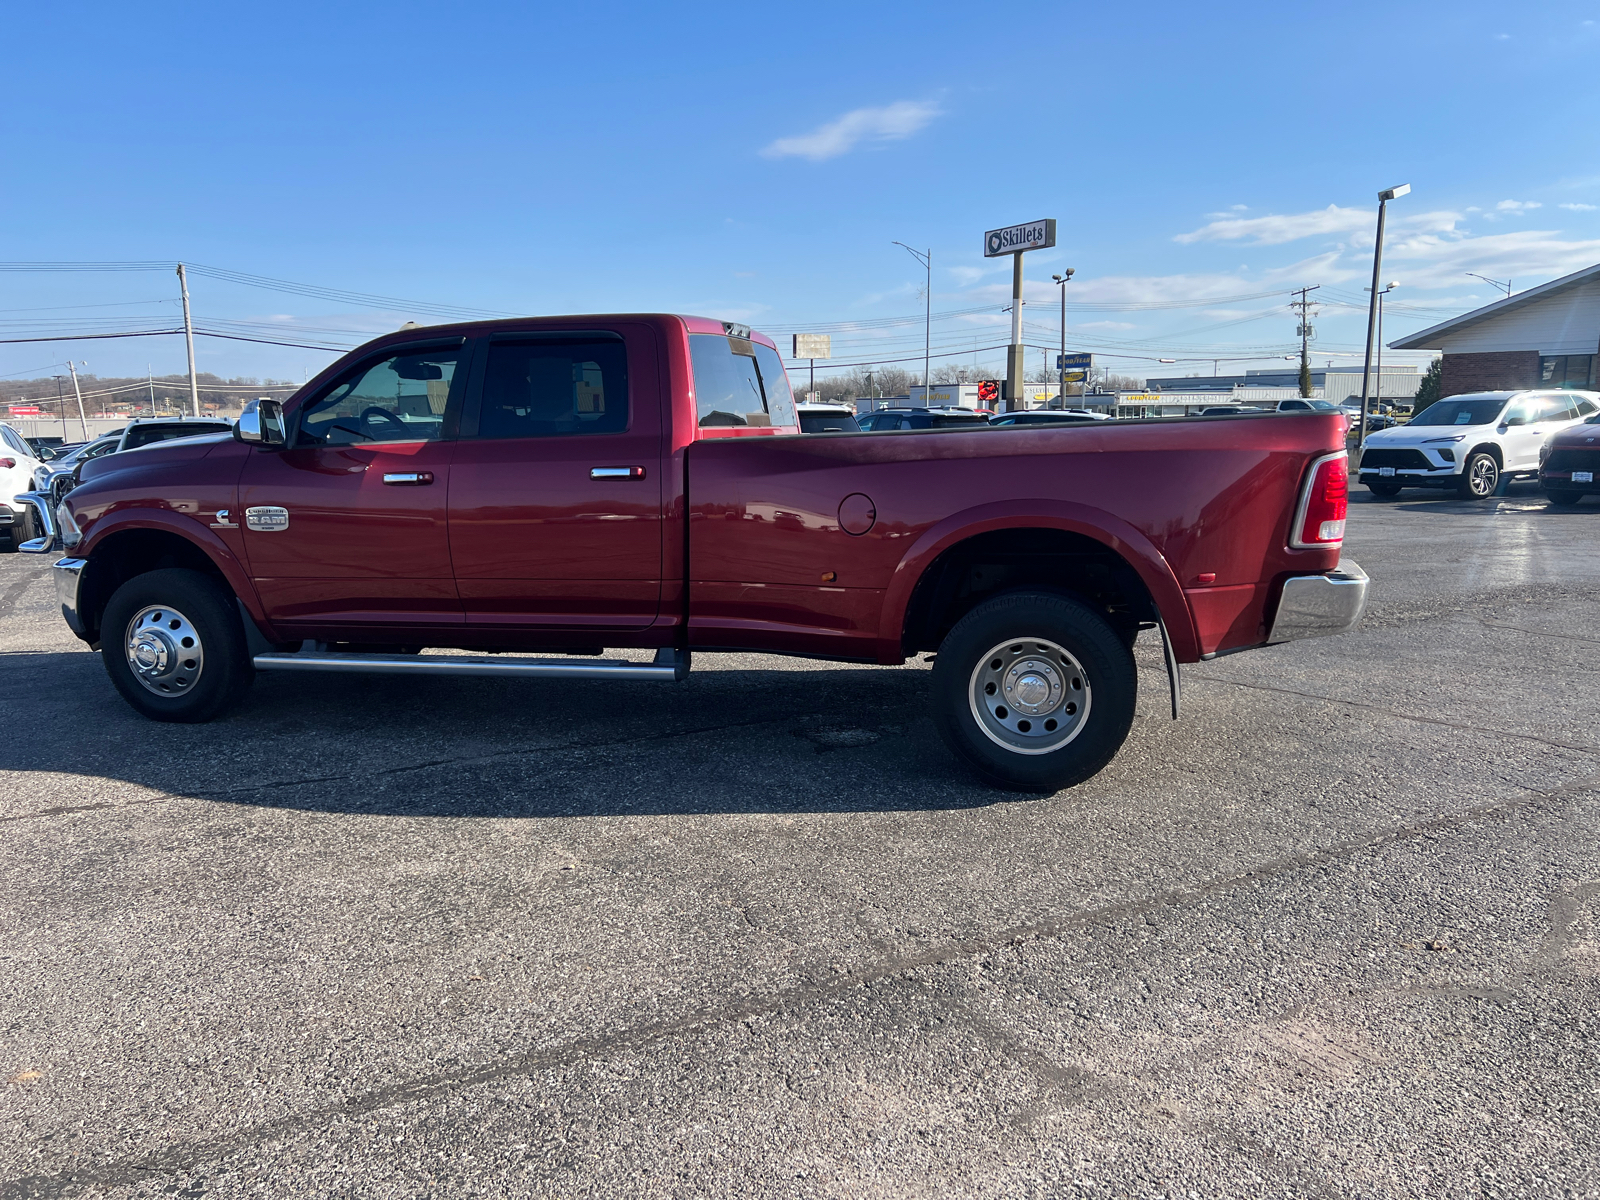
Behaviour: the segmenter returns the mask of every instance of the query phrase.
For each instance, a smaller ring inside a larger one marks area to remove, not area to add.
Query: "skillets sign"
[[[1053,218],[989,231],[984,236],[984,257],[994,257],[1054,246],[1056,241],[1056,222]]]

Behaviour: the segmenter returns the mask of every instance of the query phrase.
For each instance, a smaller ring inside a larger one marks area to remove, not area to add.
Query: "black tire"
[[[1486,499],[1494,493],[1500,481],[1500,465],[1490,453],[1480,451],[1470,455],[1464,465],[1456,488],[1461,499],[1472,500]]]
[[[157,721],[192,723],[211,721],[236,706],[255,676],[234,597],[220,582],[197,571],[173,568],[154,571],[131,578],[114,592],[101,618],[102,656],[107,674],[124,699],[144,716]],[[140,638],[139,654],[154,666],[136,672],[130,642]]]
[[[1550,490],[1545,493],[1550,505],[1556,507],[1574,507],[1580,503],[1585,493],[1578,492]]]
[[[1403,484],[1390,480],[1375,480],[1367,482],[1366,486],[1376,496],[1387,499],[1398,495],[1402,489]]]
[[[1078,600],[1057,594],[1031,591],[1004,594],[980,604],[957,623],[940,645],[932,675],[934,720],[948,747],[988,782],[1007,789],[1036,793],[1049,793],[1093,777],[1117,753],[1131,726],[1137,695],[1137,676],[1131,649],[1108,621]],[[1030,715],[1005,707],[1008,696],[1041,695]]]
[[[40,536],[35,530],[37,518],[32,506],[28,504],[21,513],[15,514],[13,523],[4,538],[0,538],[0,552],[13,552],[18,550],[24,542]]]

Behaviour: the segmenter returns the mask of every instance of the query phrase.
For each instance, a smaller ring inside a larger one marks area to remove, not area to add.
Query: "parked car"
[[[230,419],[194,417],[190,418],[142,418],[131,420],[121,433],[117,452],[132,450],[159,442],[200,435],[231,431],[233,423]]]
[[[1366,427],[1368,434],[1393,428],[1401,424],[1392,406],[1381,409],[1369,405]],[[1341,409],[1348,421],[1350,429],[1355,430],[1361,423],[1361,406],[1359,402],[1352,404],[1345,404]]]
[[[1578,424],[1569,426],[1543,442],[1540,448],[1539,478],[1541,487],[1552,505],[1560,507],[1574,506],[1580,502],[1584,495],[1600,493],[1600,417],[1599,413],[1585,416]]]
[[[49,496],[52,504],[57,503],[76,483],[75,471],[82,463],[116,451],[121,441],[120,431],[71,448],[48,463],[37,463],[32,470],[32,491]]]
[[[1108,419],[1104,414],[1096,414],[1081,410],[1032,410],[1023,412],[996,414],[988,419],[991,426],[1032,426],[1082,424]]]
[[[885,408],[858,417],[858,423],[864,431],[875,432],[902,430],[965,428],[987,427],[990,418],[987,414],[968,409],[952,407],[905,407],[901,408]]]
[[[58,436],[34,436],[24,438],[35,453],[35,457],[42,461],[47,461],[63,452],[66,445],[65,438]]]
[[[995,784],[1038,793],[1089,778],[1116,754],[1133,721],[1139,678],[1131,646],[1141,630],[1160,631],[1176,717],[1179,663],[1349,628],[1360,619],[1368,582],[1357,566],[1342,562],[1347,457],[1334,415],[1232,422],[1108,422],[1095,430],[990,428],[981,415],[912,409],[931,426],[890,436],[804,436],[774,341],[745,327],[697,317],[584,315],[404,329],[351,352],[285,402],[262,400],[229,435],[187,439],[94,459],[56,510],[30,496],[67,550],[52,571],[65,620],[101,657],[113,685],[135,710],[158,721],[208,721],[237,704],[257,670],[671,681],[688,675],[694,650],[771,652],[886,666],[937,650],[929,687],[933,719],[954,753]],[[595,647],[655,648],[654,663],[588,657]],[[481,652],[433,656],[399,651],[419,646]],[[510,657],[487,650],[572,657]]]
[[[854,411],[847,406],[813,402],[801,402],[796,405],[801,431],[805,433],[840,432],[861,432]]]
[[[1209,407],[1201,410],[1198,416],[1207,417],[1241,415],[1258,415],[1270,411],[1256,406],[1230,405]]]
[[[1376,496],[1392,497],[1408,486],[1453,489],[1464,499],[1483,499],[1496,491],[1502,477],[1532,477],[1539,469],[1540,444],[1560,431],[1600,412],[1600,394],[1564,390],[1555,392],[1507,391],[1456,395],[1432,404],[1401,427],[1380,431],[1367,437],[1357,476]]]
[[[0,494],[0,549],[12,550],[20,547],[22,543],[38,536],[34,508],[26,502],[13,499],[19,492],[28,490],[33,473],[39,467],[39,461],[27,440],[9,424],[0,423],[0,487],[5,488]]]
[[[1305,411],[1336,412],[1341,411],[1338,406],[1329,401],[1312,398],[1292,398],[1278,401],[1275,406],[1275,411]]]

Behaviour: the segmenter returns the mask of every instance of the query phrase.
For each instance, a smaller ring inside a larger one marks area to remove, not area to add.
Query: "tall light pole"
[[[1382,191],[1378,194],[1379,204],[1376,233],[1367,337],[1365,351],[1360,422],[1357,443],[1358,456],[1364,449],[1370,398],[1371,375],[1379,299],[1379,289],[1387,202],[1408,194],[1411,190],[1409,183]]]
[[[1059,380],[1058,385],[1058,404],[1061,409],[1066,409],[1065,374],[1065,286],[1075,274],[1075,268],[1064,268],[1063,273],[1051,276],[1060,289],[1061,305],[1060,332],[1060,347],[1058,363]]]
[[[928,408],[931,397],[931,377],[930,373],[931,345],[931,247],[924,254],[901,242],[896,241],[892,244],[900,245],[926,268],[925,308],[925,362],[923,382],[924,390],[924,406]]]
[[[1507,299],[1512,293],[1512,286],[1511,281],[1500,281],[1472,272],[1464,272],[1470,277],[1477,278],[1486,282],[1499,289],[1504,289]]]
[[[184,265],[180,262],[175,270],[180,282],[185,335],[186,339],[192,413],[196,418],[200,415],[191,313]]]

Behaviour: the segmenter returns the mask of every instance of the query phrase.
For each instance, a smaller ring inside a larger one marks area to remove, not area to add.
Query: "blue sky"
[[[1006,341],[1010,262],[980,257],[984,229],[1045,216],[1058,219],[1058,248],[1028,255],[1028,341],[1054,346],[1059,310],[1049,274],[1073,265],[1067,342],[1130,375],[1275,365],[1295,344],[1288,289],[1322,284],[1317,361],[1349,361],[1362,342],[1376,190],[1407,181],[1415,191],[1392,206],[1385,278],[1398,280],[1386,341],[1495,297],[1469,270],[1526,287],[1600,260],[1600,181],[1591,70],[1600,46],[1600,5],[1456,3],[1046,5],[1032,3],[748,6],[581,5],[34,5],[8,13],[9,59],[0,126],[8,164],[0,188],[6,261],[187,262],[423,304],[335,301],[197,276],[190,284],[198,323],[247,335],[347,346],[446,304],[501,313],[672,310],[743,320],[775,333],[831,324],[841,360],[921,358],[922,270],[893,240],[934,250],[935,350],[969,350]],[[3,336],[165,327],[176,319],[175,281],[165,267],[145,272],[0,272]],[[46,374],[69,355],[100,375],[182,370],[181,338],[0,345],[0,375]],[[325,352],[201,338],[202,370],[295,379],[331,360]]]

